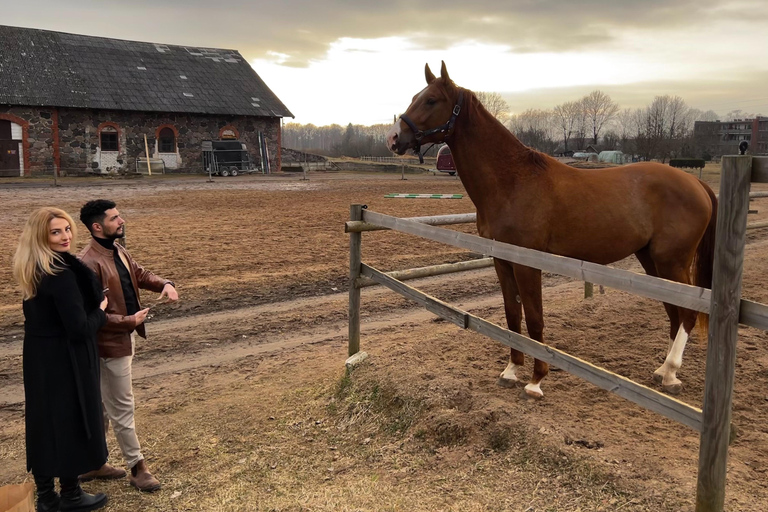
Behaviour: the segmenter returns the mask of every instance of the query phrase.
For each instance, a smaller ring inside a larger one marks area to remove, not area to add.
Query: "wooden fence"
[[[349,327],[349,356],[358,353],[360,348],[360,296],[362,287],[381,284],[420,304],[432,313],[463,328],[475,331],[582,378],[595,385],[699,431],[701,436],[696,504],[696,512],[718,512],[723,510],[738,327],[740,323],[768,331],[768,305],[740,299],[746,229],[764,225],[746,225],[750,197],[767,197],[766,193],[749,193],[750,181],[768,182],[765,160],[746,156],[723,156],[712,290],[687,285],[641,274],[519,247],[435,226],[475,222],[474,213],[428,217],[398,218],[369,211],[363,205],[352,205],[345,229],[350,235]],[[702,410],[556,349],[482,319],[405,284],[404,280],[492,265],[493,257],[582,280],[603,285],[709,314],[710,318],[704,398]],[[385,273],[361,262],[362,231],[388,229],[467,249],[491,257],[467,262]]]

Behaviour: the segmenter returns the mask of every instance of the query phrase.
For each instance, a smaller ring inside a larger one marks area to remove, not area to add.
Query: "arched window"
[[[165,127],[160,130],[158,137],[159,147],[158,149],[160,153],[176,153],[176,145],[175,134],[173,130],[169,127]]]
[[[111,126],[105,126],[101,129],[100,136],[100,145],[101,151],[112,151],[116,152],[119,151],[118,136],[118,132],[116,128]]]

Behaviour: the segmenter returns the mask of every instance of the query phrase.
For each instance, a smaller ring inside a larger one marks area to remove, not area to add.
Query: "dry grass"
[[[151,467],[165,484],[161,492],[151,495],[139,494],[124,481],[87,483],[87,490],[107,492],[111,501],[107,511],[435,511],[570,511],[659,510],[658,504],[645,503],[585,460],[544,443],[536,433],[498,409],[466,415],[455,396],[444,396],[436,389],[410,386],[408,380],[390,380],[387,367],[367,363],[351,373],[322,371],[327,352],[321,358],[301,353],[246,362],[221,374],[200,370],[180,377],[173,387],[183,386],[190,390],[181,398],[164,392],[162,385],[148,385],[138,393],[154,396],[142,407],[137,421]],[[294,376],[298,367],[304,376]]]

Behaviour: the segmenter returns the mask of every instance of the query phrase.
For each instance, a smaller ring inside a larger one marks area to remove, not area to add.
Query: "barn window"
[[[100,137],[100,146],[102,151],[119,151],[118,138],[118,134],[116,128],[110,126],[106,126],[101,130]]]
[[[160,130],[158,139],[159,141],[159,153],[176,153],[176,144],[175,135],[174,131],[170,128],[167,127]]]

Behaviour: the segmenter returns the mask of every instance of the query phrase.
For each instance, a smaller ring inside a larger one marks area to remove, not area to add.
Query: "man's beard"
[[[125,229],[123,225],[122,230],[119,227],[114,233],[110,234],[109,235],[105,234],[105,238],[106,238],[113,241],[120,238],[123,238],[125,234]]]

